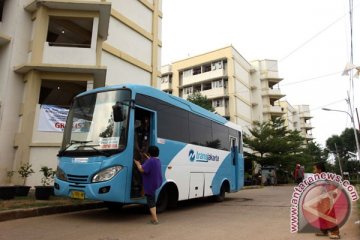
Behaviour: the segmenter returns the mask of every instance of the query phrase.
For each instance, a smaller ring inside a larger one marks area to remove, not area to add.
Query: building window
[[[169,75],[165,76],[161,78],[161,83],[168,83],[169,81]]]
[[[192,87],[188,87],[183,89],[183,94],[186,95],[194,93],[193,92],[193,91]]]
[[[218,69],[222,69],[223,67],[223,62],[221,61],[216,61],[218,62],[214,62],[211,64],[211,68],[213,72],[214,71]]]
[[[204,84],[203,85],[203,90],[202,88],[203,91],[208,90],[212,89],[211,88],[212,83],[211,85],[211,83],[206,83]]]
[[[183,75],[182,73],[183,77],[188,77],[194,75],[192,73],[192,69],[187,70],[183,71]]]
[[[213,101],[212,104],[213,102],[213,107],[223,107],[223,100],[221,99],[215,99],[217,100],[213,100]]]
[[[211,64],[207,64],[203,66],[203,72],[207,72],[211,71]]]
[[[221,80],[216,81],[212,82],[212,88],[222,88],[223,86],[223,81]]]
[[[54,105],[64,107],[70,107],[73,98],[78,94],[85,91],[87,86],[87,82],[83,81],[64,81],[46,80],[42,80],[39,100],[39,104]]]
[[[194,85],[193,87],[194,89],[195,94],[197,92],[201,92],[201,85]]]
[[[49,20],[49,24],[47,36],[47,41],[50,46],[73,47],[87,48],[91,48],[91,43],[93,24],[93,18],[86,18],[64,17],[56,17],[50,16]]]
[[[193,70],[193,75],[196,75],[201,74],[201,67],[195,67]]]
[[[3,12],[5,0],[0,0],[0,23],[2,20]]]

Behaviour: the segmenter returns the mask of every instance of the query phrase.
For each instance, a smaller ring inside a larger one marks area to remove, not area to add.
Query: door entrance
[[[153,116],[152,112],[137,107],[135,110],[134,135],[134,142],[133,159],[140,161],[142,163],[149,158],[148,149],[152,142],[153,137],[151,135],[152,131],[151,131],[153,124],[152,125],[153,120]],[[133,165],[132,175],[131,194],[131,198],[139,198],[144,196],[143,189],[142,179],[141,174],[134,163]]]

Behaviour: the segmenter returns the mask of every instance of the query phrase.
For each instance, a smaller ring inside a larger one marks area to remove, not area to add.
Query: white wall
[[[45,166],[50,167],[54,170],[56,170],[57,164],[57,156],[56,156],[59,150],[59,148],[55,147],[32,147],[30,150],[30,157],[29,162],[32,166],[33,169],[35,173],[30,176],[26,181],[26,185],[31,186],[41,185],[42,172],[39,172],[42,166]]]
[[[148,9],[142,4],[137,0],[112,0],[110,1],[112,4],[112,8],[113,8],[118,11],[126,17],[135,22],[141,27],[145,30],[150,33],[152,32],[152,11]]]
[[[152,58],[152,43],[147,39],[138,33],[134,31],[114,18],[110,18],[109,33],[108,40],[107,38],[107,43],[116,48],[120,50],[150,66]]]
[[[11,41],[7,44],[1,47],[0,54],[0,102],[1,100],[0,114],[0,184],[6,181],[6,171],[12,169],[13,161],[15,152],[14,145],[15,136],[18,129],[20,108],[22,100],[24,86],[23,77],[21,75],[14,73],[13,68],[26,62],[32,28],[31,15],[22,8],[19,8],[19,5],[23,6],[23,0],[7,0],[4,5],[3,18],[0,27],[0,32],[12,38]],[[13,24],[17,24],[16,28]]]
[[[102,52],[102,64],[107,66],[106,85],[113,85],[125,83],[129,83],[147,85],[151,85],[151,74],[139,68],[120,59],[106,52]]]

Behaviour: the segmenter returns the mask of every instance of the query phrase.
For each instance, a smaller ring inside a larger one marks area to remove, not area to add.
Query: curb
[[[94,203],[87,203],[76,205],[62,205],[58,206],[42,207],[35,208],[23,209],[8,210],[0,212],[0,222],[3,221],[12,220],[22,218],[34,217],[39,216],[54,214],[71,212],[78,211],[89,210],[93,209],[104,208],[105,206],[103,202],[98,202]]]

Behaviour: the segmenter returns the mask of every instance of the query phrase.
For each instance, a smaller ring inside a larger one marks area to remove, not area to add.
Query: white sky
[[[345,99],[350,86],[349,76],[340,76],[346,64],[350,59],[350,45],[349,0],[212,0],[163,0],[162,43],[162,65],[224,47],[232,44],[246,60],[250,61],[258,59],[274,59],[279,61],[279,76],[285,79],[280,84],[281,92],[287,95],[283,100],[289,101],[291,105],[304,104],[310,105],[315,141],[325,147],[325,140],[335,134],[340,134],[347,127],[353,127],[347,113],[329,112],[321,110],[322,107],[348,111]],[[360,0],[353,0],[353,28],[354,64],[360,66]],[[360,79],[355,79],[355,107],[360,108]]]

